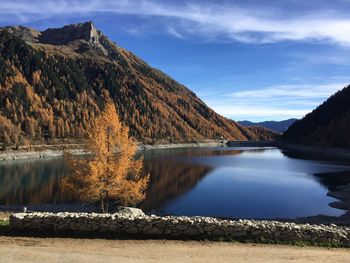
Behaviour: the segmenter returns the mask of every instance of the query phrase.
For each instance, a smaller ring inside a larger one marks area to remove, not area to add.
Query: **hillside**
[[[267,128],[259,126],[248,126],[250,127],[245,127],[250,131],[256,135],[259,139],[260,140],[266,141],[271,140],[275,140],[279,138],[280,138],[281,134],[279,133],[277,133]]]
[[[289,119],[281,121],[273,121],[255,122],[251,122],[246,120],[244,121],[239,121],[238,123],[243,126],[246,127],[262,127],[266,128],[270,130],[281,134],[285,132],[289,127],[291,125],[296,121],[299,119],[292,118],[290,119]]]
[[[343,89],[332,96],[320,106],[300,120],[291,125],[287,131],[283,135],[282,139],[289,142],[309,144],[331,146],[350,147],[350,86],[348,86]]]
[[[106,101],[112,100],[115,104],[122,121],[129,126],[131,135],[138,140],[148,142],[155,140],[196,140],[224,138],[234,140],[255,140],[260,138],[253,132],[218,114],[208,107],[191,91],[160,71],[153,68],[130,52],[118,46],[96,29],[92,22],[83,23],[56,29],[48,29],[42,32],[26,27],[8,27],[0,29],[0,141],[10,145],[24,144],[28,140],[32,143],[76,140],[83,137],[85,131],[91,127],[91,120],[100,113]]]

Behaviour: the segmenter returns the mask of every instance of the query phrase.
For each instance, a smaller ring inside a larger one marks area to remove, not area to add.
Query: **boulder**
[[[116,208],[115,216],[124,216],[128,217],[132,216],[137,217],[141,216],[145,216],[144,212],[141,209],[129,207],[124,207],[120,206]]]

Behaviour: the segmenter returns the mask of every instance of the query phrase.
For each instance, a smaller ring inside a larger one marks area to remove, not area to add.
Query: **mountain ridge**
[[[122,121],[129,126],[131,135],[140,141],[167,140],[194,140],[223,138],[234,140],[256,140],[260,138],[252,131],[216,113],[211,109],[190,90],[159,70],[153,68],[130,52],[118,46],[95,28],[92,22],[63,26],[59,29],[48,29],[41,32],[30,28],[22,27],[7,27],[0,29],[0,98],[1,102],[0,113],[0,124],[1,140],[9,144],[17,144],[25,139],[33,141],[50,141],[82,138],[84,131],[91,127],[91,121],[101,110],[107,101],[114,101]]]
[[[298,120],[299,119],[293,118],[289,118],[291,119],[288,119],[280,121],[269,121],[257,122],[253,122],[245,120],[236,122],[245,127],[262,127],[266,128],[270,130],[281,134],[287,130],[289,126],[293,124],[294,122]]]

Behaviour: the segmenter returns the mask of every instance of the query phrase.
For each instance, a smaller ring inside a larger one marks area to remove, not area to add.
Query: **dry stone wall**
[[[135,235],[142,235],[162,237],[208,238],[235,238],[246,239],[263,238],[271,240],[296,241],[306,241],[318,243],[331,243],[350,246],[350,228],[333,225],[328,226],[324,225],[318,225],[300,224],[271,221],[245,220],[224,220],[215,218],[207,217],[164,216],[146,215],[139,209],[130,209],[128,210],[113,214],[81,213],[68,213],[64,212],[58,213],[21,213],[13,214],[10,218],[10,228],[18,230],[53,231],[68,232],[74,231],[79,232],[93,232]]]

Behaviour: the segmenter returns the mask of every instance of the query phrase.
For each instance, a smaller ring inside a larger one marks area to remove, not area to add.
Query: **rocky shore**
[[[88,151],[85,150],[82,144],[79,145],[71,144],[57,146],[55,145],[48,145],[37,147],[33,147],[29,149],[9,150],[0,153],[0,161],[19,160],[31,159],[50,158],[63,156],[65,150],[69,149],[68,150],[75,155],[81,155],[88,154]],[[223,146],[223,143],[216,141],[206,141],[208,142],[188,143],[181,143],[159,144],[150,145],[146,144],[138,144],[138,150],[142,151],[143,150],[166,149],[176,148],[197,147],[219,147]]]
[[[350,246],[350,228],[332,224],[327,226],[322,224],[318,225],[301,224],[273,221],[243,220],[227,220],[208,217],[165,216],[145,215],[140,209],[128,208],[123,208],[119,212],[112,214],[82,213],[19,213],[11,215],[10,220],[10,228],[16,230],[21,230],[53,232],[78,232],[120,234],[149,236],[167,238],[201,238],[210,239],[221,238],[246,240],[257,239],[264,239],[278,241],[301,241],[319,244],[331,244],[345,246]]]
[[[350,184],[347,185],[339,187],[335,190],[334,191],[330,191],[327,195],[337,199],[340,201],[337,201],[330,203],[330,206],[335,208],[344,210],[349,211],[350,211]],[[350,213],[348,212],[347,213],[349,219],[350,217]]]
[[[33,151],[9,151],[1,153],[0,154],[0,161],[19,160],[35,159],[46,158],[51,158],[63,156],[64,152],[64,150],[43,150],[37,151],[31,150]],[[80,155],[87,154],[86,150],[82,149],[73,149],[75,150],[70,150],[73,154],[78,155]]]

